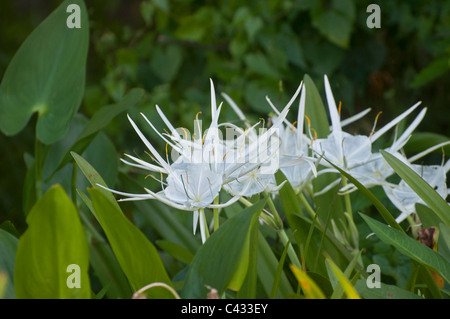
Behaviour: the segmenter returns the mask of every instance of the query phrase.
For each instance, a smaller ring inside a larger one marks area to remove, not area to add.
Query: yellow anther
[[[184,128],[180,128],[184,131],[185,135],[185,136],[186,141],[188,137],[188,133],[186,129]]]
[[[311,148],[313,143],[316,139],[317,141],[318,136],[316,130],[313,128],[310,129],[314,132],[314,137],[312,137],[311,142]]]
[[[340,117],[341,113],[342,101],[340,101],[339,104],[338,109],[338,113]]]
[[[292,132],[293,133],[294,133],[294,129],[295,125],[297,122],[298,121],[294,121],[292,124],[291,128]]]
[[[311,122],[308,116],[305,114],[304,116],[306,119],[308,123],[308,126],[311,127]]]
[[[370,136],[375,133],[375,129],[377,124],[377,122],[382,112],[381,110],[380,113],[379,111],[375,118],[373,127],[371,132],[369,136]]]
[[[263,129],[265,126],[265,119],[263,118],[258,118],[263,121]]]
[[[154,161],[154,159],[151,154],[146,151],[144,151],[151,159],[152,160]]]

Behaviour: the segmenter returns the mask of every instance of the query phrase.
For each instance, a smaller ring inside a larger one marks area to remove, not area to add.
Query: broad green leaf
[[[327,265],[330,269],[332,273],[336,276],[338,281],[339,281],[340,285],[345,293],[349,299],[360,299],[360,297],[353,286],[348,279],[344,274],[336,265],[331,259],[327,258],[326,261]]]
[[[367,285],[366,280],[362,279],[359,279],[354,286],[355,288],[362,298],[367,299],[423,299],[415,293],[401,288],[394,285],[388,285],[380,282],[380,288],[369,288]]]
[[[439,227],[439,232],[438,247],[438,251],[449,263],[450,261],[450,227],[447,226],[440,222]]]
[[[89,25],[88,14],[84,2],[80,0],[66,0],[47,17],[28,37],[17,51],[7,68],[0,86],[0,130],[7,135],[15,135],[23,129],[33,113],[38,112],[39,116],[36,129],[38,138],[45,144],[50,144],[56,142],[66,133],[70,120],[79,108],[84,92],[86,62],[89,42]],[[80,8],[81,28],[68,28],[66,22],[70,14],[66,12],[68,4],[77,4]]]
[[[394,170],[411,188],[441,219],[447,226],[450,226],[450,205],[421,177],[413,170],[393,155],[385,151],[381,150],[380,152],[386,161]]]
[[[423,228],[434,227],[438,227],[439,224],[443,221],[436,215],[432,209],[427,206],[420,203],[415,203],[416,212],[419,218]]]
[[[416,261],[421,264],[428,266],[434,270],[449,283],[450,276],[450,263],[446,261],[443,257],[431,249],[415,240],[404,233],[383,224],[367,216],[361,214],[361,216],[366,222],[370,228],[377,236],[382,241],[395,247],[403,254]]]
[[[93,238],[90,243],[91,247],[90,262],[95,275],[97,276],[102,285],[106,289],[105,293],[107,297],[111,299],[124,298],[129,298],[133,295],[129,284],[109,244],[105,241],[99,241]]]
[[[411,88],[417,88],[426,84],[432,81],[441,76],[450,70],[450,56],[447,55],[441,58],[434,60],[417,74],[411,83]]]
[[[95,274],[98,278],[104,287],[107,287],[106,294],[109,298],[129,298],[132,294],[131,288],[110,246],[104,238],[94,234],[91,239],[91,248],[90,261]],[[92,206],[92,203],[88,196],[77,189],[78,194],[91,212],[96,216],[96,214]]]
[[[350,21],[344,16],[335,11],[325,11],[318,15],[313,17],[312,21],[314,26],[331,42],[337,45],[342,48],[348,48],[350,39],[350,35],[352,31],[352,21]]]
[[[414,132],[408,142],[404,147],[406,154],[416,154],[434,146],[442,143],[449,142],[449,137],[444,135],[430,132]],[[436,150],[435,153],[442,153],[442,148],[446,154],[450,154],[450,144]]]
[[[7,286],[9,284],[9,280],[10,280],[7,273],[5,271],[1,271],[0,269],[0,299],[4,299],[9,298],[6,296],[6,292]]]
[[[233,288],[237,290],[236,274],[240,275],[242,281],[242,260],[248,260],[249,236],[253,226],[256,224],[258,215],[264,207],[265,201],[263,199],[254,205],[247,208],[221,225],[219,229],[212,234],[198,251],[189,267],[182,293],[182,298],[205,298],[208,291],[207,286],[217,289],[220,296],[233,282]]]
[[[88,272],[89,268],[89,247],[76,209],[60,185],[56,185],[47,191],[43,196],[34,206],[26,218],[28,228],[19,240],[16,256],[14,274],[14,281],[16,297],[20,299],[37,298],[41,299],[90,298],[91,294]],[[76,283],[78,274],[80,288],[69,287],[69,283]],[[70,265],[78,265],[79,271],[69,269]]]
[[[200,240],[193,235],[191,227],[187,227],[182,223],[187,218],[191,220],[190,213],[173,209],[162,203],[152,200],[145,201],[135,201],[134,204],[138,211],[145,218],[146,222],[153,226],[156,232],[164,239],[170,241],[183,247],[194,254],[201,245]],[[140,185],[137,181],[131,178],[127,175],[122,175],[120,180],[124,181],[123,186],[126,191],[132,193],[138,193],[143,191],[144,185]]]
[[[76,163],[79,167],[85,176],[89,181],[93,187],[98,189],[116,206],[119,210],[120,208],[111,192],[102,188],[98,186],[98,184],[107,187],[106,183],[97,171],[82,157],[74,152],[70,152]]]
[[[256,297],[257,287],[257,259],[258,245],[259,227],[253,227],[249,235],[249,253],[248,268],[245,279],[241,287],[238,292],[237,297],[239,299],[253,299]]]
[[[92,200],[93,209],[95,210],[97,219],[104,231],[114,253],[133,290],[136,291],[149,284],[156,282],[161,282],[172,285],[157,250],[141,231],[128,220],[117,205],[115,200],[113,202],[98,189],[92,188],[88,190]],[[171,298],[172,294],[166,290],[161,288],[152,289],[147,292],[148,296],[152,298]]]
[[[258,237],[258,265],[257,269],[259,281],[260,281],[267,296],[269,296],[272,290],[278,263],[279,263],[270,246],[264,236],[260,233]],[[277,291],[275,298],[287,298],[294,293],[293,289],[284,271],[282,271]]]
[[[194,256],[192,253],[183,247],[175,243],[171,242],[167,240],[160,240],[156,241],[156,243],[161,249],[169,254],[176,259],[186,264],[190,264]]]
[[[293,265],[290,265],[291,270],[294,274],[296,278],[301,286],[304,293],[307,299],[325,299],[325,295],[324,294],[318,285],[302,270],[301,270]]]
[[[18,244],[18,239],[11,234],[4,230],[0,228],[0,274],[4,274],[5,278],[5,284],[3,294],[0,291],[0,299],[10,299],[15,298],[13,279],[14,277],[14,267],[16,252]]]
[[[311,128],[315,130],[319,138],[326,138],[330,132],[328,119],[324,104],[322,100],[319,92],[314,82],[308,74],[305,74],[303,81],[306,91],[305,103],[306,105],[305,110],[305,114],[311,122],[305,121],[305,130],[307,131],[310,122]]]

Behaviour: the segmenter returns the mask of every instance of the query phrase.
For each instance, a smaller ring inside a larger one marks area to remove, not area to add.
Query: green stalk
[[[276,208],[270,196],[267,191],[262,192],[267,199],[267,202],[269,206],[269,208],[273,215],[275,220],[275,223],[279,226],[279,230],[283,228],[283,223],[281,217],[280,217]]]
[[[268,225],[274,229],[276,229],[276,231],[279,227],[276,222],[272,215],[264,209],[263,210],[261,215],[260,213],[260,218]],[[249,207],[253,205],[253,203],[243,197],[242,197],[238,200],[247,207]]]
[[[344,198],[346,209],[347,212],[352,221],[353,221],[352,207],[351,203],[350,194],[348,193],[347,192],[344,196]],[[344,175],[341,176],[342,182],[343,187],[345,187],[348,183],[347,179]]]
[[[316,213],[309,203],[306,198],[302,192],[301,191],[298,195],[298,197],[301,203],[305,208],[310,216],[314,219],[316,215]]]
[[[216,231],[219,227],[219,208],[214,208],[213,211],[214,227],[214,231]],[[217,196],[214,200],[214,204],[216,205],[219,204],[219,196]]]
[[[264,191],[263,193],[267,199],[267,202],[272,213],[275,219],[275,222],[280,226],[277,230],[277,233],[283,245],[284,246],[288,245],[287,252],[288,255],[291,261],[294,265],[300,269],[302,268],[299,260],[297,255],[290,242],[288,237],[285,232],[282,226],[282,220],[270,196],[267,191]]]
[[[281,229],[277,231],[277,233],[283,245],[284,246],[288,245],[287,249],[287,253],[291,261],[297,268],[302,269],[302,267],[297,255],[294,250],[284,229]]]

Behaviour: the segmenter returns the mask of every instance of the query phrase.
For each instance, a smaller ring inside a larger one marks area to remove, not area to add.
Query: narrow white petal
[[[339,156],[342,157],[342,135],[342,131],[340,122],[340,118],[332,92],[328,79],[328,78],[325,74],[324,79],[324,81],[327,101],[329,109],[332,125],[332,133],[334,134],[335,138],[336,145],[340,152]]]
[[[199,211],[197,210],[193,212],[193,233],[195,236],[196,232],[196,231],[198,223],[199,217]]]
[[[305,91],[305,87],[303,87],[300,98],[298,115],[297,118],[297,136],[299,149],[302,149],[303,131],[304,120],[305,108],[305,102],[306,96]]]
[[[98,186],[115,194],[123,196],[138,198],[143,199],[153,199],[154,197],[149,194],[138,194],[128,193],[122,192],[108,188],[102,185],[97,183],[97,187]]]
[[[140,113],[144,118],[147,122],[158,135],[167,143],[179,153],[181,154],[182,152],[182,150],[165,138],[154,126],[143,113]]]
[[[350,124],[358,120],[363,117],[371,111],[371,108],[368,108],[346,119],[341,121],[341,128]],[[331,125],[330,128],[331,130]]]
[[[170,130],[172,134],[178,138],[180,138],[180,136],[174,127],[167,118],[158,105],[156,105],[156,109],[161,118],[166,125]]]
[[[243,195],[235,195],[237,196],[233,196],[231,199],[224,203],[220,204],[213,204],[208,206],[208,208],[223,208],[231,205],[238,201],[242,196]]]
[[[391,128],[393,127],[417,108],[421,103],[421,101],[420,101],[398,116],[379,130],[372,135],[371,138],[372,143],[375,141],[387,131]]]
[[[155,165],[151,164],[133,156],[128,154],[123,154],[126,156],[130,158],[147,169],[156,172],[161,172],[167,174],[167,171],[162,167]],[[133,163],[131,163],[125,160],[121,159],[123,162],[129,165],[133,165]]]
[[[225,93],[221,93],[221,94],[232,108],[233,110],[240,119],[241,120],[247,122],[247,120],[244,114],[234,101]]]
[[[216,107],[217,109],[216,100],[215,91],[213,82],[211,78],[210,78],[211,96],[211,115],[213,119],[216,117]]]
[[[390,149],[391,152],[395,152],[399,150],[409,138],[412,133],[417,127],[420,124],[424,117],[427,110],[427,108],[424,108],[418,115],[410,125],[403,133],[393,144]]]
[[[204,243],[206,241],[205,226],[205,222],[204,217],[205,217],[204,213],[200,213],[200,227],[202,243]]]
[[[188,211],[193,211],[197,209],[198,208],[187,208],[186,206],[176,203],[173,202],[168,199],[163,195],[162,196],[155,193],[151,191],[146,188],[144,188],[145,191],[154,196],[154,198],[168,205],[177,209]]]
[[[170,167],[151,144],[145,137],[134,122],[128,114],[128,117],[129,120],[136,132],[155,158],[158,163],[168,172],[172,171],[171,170]]]
[[[413,156],[408,159],[409,162],[412,163],[416,161],[426,155],[442,147],[450,144],[450,141],[448,141],[436,145],[429,148],[424,151]]]
[[[338,179],[334,181],[325,187],[321,190],[315,193],[314,192],[314,196],[318,196],[323,194],[329,191],[329,190],[333,188],[339,184],[341,180],[341,178],[338,178]]]

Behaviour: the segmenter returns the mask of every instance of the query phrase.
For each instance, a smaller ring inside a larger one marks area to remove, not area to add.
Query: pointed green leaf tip
[[[39,116],[37,124],[37,136],[44,144],[51,144],[58,140],[66,133],[70,120],[79,108],[84,94],[85,72],[89,40],[89,27],[87,11],[84,2],[79,0],[65,1],[46,18],[27,38],[15,54],[7,68],[0,85],[0,130],[7,135],[14,135],[20,132],[26,125],[33,113],[37,112]],[[80,28],[68,28],[67,20],[71,13],[66,11],[69,4],[77,4],[80,9]]]

